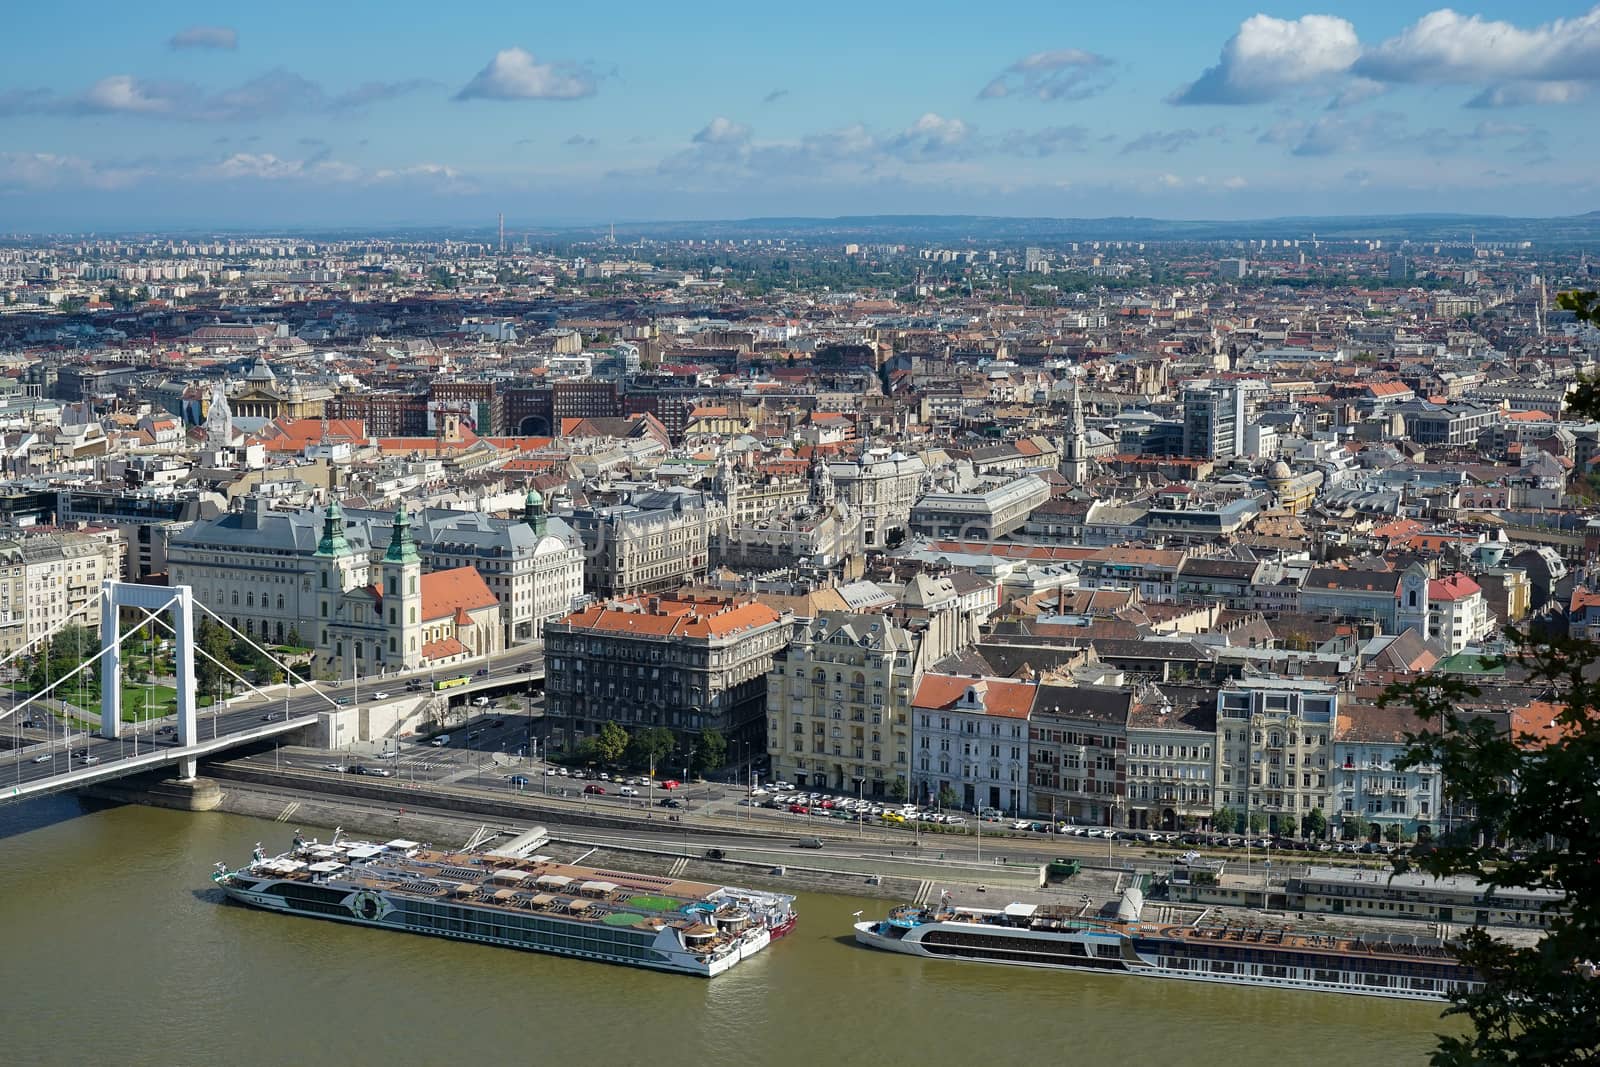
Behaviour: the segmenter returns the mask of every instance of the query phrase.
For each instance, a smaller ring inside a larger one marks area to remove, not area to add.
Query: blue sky
[[[45,5],[11,13],[0,49],[0,230],[490,222],[503,209],[510,225],[638,219],[921,212],[1201,218],[1405,211],[1565,214],[1600,208],[1595,108],[1600,79],[1600,5],[1483,2],[1457,11],[1395,2],[1264,8],[1256,4],[878,3],[611,5],[355,3],[191,4]]]

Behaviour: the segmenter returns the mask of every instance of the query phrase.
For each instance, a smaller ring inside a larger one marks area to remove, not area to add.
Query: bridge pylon
[[[166,587],[142,585],[107,579],[102,584],[101,611],[101,736],[115,739],[120,733],[122,683],[121,668],[121,645],[125,636],[119,632],[119,608],[129,607],[151,612],[165,611],[170,614],[175,646],[175,682],[178,743],[186,748],[198,740],[196,709],[194,603],[191,588],[185,585]],[[179,777],[186,779],[195,777],[196,761],[188,758],[179,764]]]

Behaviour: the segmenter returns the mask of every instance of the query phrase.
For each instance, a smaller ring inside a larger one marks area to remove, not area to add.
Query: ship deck
[[[1287,952],[1321,953],[1342,956],[1373,956],[1415,961],[1455,962],[1455,956],[1438,938],[1398,933],[1378,933],[1356,936],[1304,932],[1287,925],[1256,922],[1237,922],[1181,924],[1129,922],[1083,916],[1069,909],[1055,906],[1014,905],[1002,912],[958,907],[930,913],[932,920],[977,922],[1048,932],[1097,931],[1122,936],[1155,938],[1187,943],[1240,946]]]
[[[424,848],[405,840],[378,845],[363,842],[307,843],[282,856],[255,861],[248,874],[392,894],[405,897],[539,914],[588,924],[658,930],[665,926],[677,927],[691,938],[714,938],[719,934],[711,915],[754,902],[786,903],[789,898],[674,878],[568,864],[541,857],[526,859]]]

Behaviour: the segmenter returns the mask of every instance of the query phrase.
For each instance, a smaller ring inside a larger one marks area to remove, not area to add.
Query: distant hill
[[[1169,220],[1141,217],[1071,218],[958,215],[877,215],[828,218],[770,217],[733,220],[631,222],[619,225],[621,239],[637,235],[664,238],[724,238],[783,237],[792,239],[873,242],[931,241],[951,244],[1110,240],[1192,241],[1262,238],[1366,238],[1444,242],[1532,240],[1541,244],[1584,244],[1600,242],[1599,210],[1577,216],[1545,218],[1450,214],[1343,216],[1304,216],[1254,220]],[[574,236],[604,234],[605,226],[553,228],[544,232]]]

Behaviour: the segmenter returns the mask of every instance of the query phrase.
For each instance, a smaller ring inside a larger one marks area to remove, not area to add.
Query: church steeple
[[[400,501],[392,522],[391,540],[384,557],[386,563],[407,564],[421,562],[411,530],[411,524],[404,501]]]
[[[1081,393],[1081,375],[1074,374],[1070,424],[1065,443],[1065,451],[1061,468],[1062,475],[1071,484],[1080,485],[1087,479],[1089,471],[1087,430],[1083,412]]]
[[[337,500],[331,500],[326,510],[322,536],[315,554],[322,557],[337,557],[351,554],[351,547],[346,536],[344,515]]]

